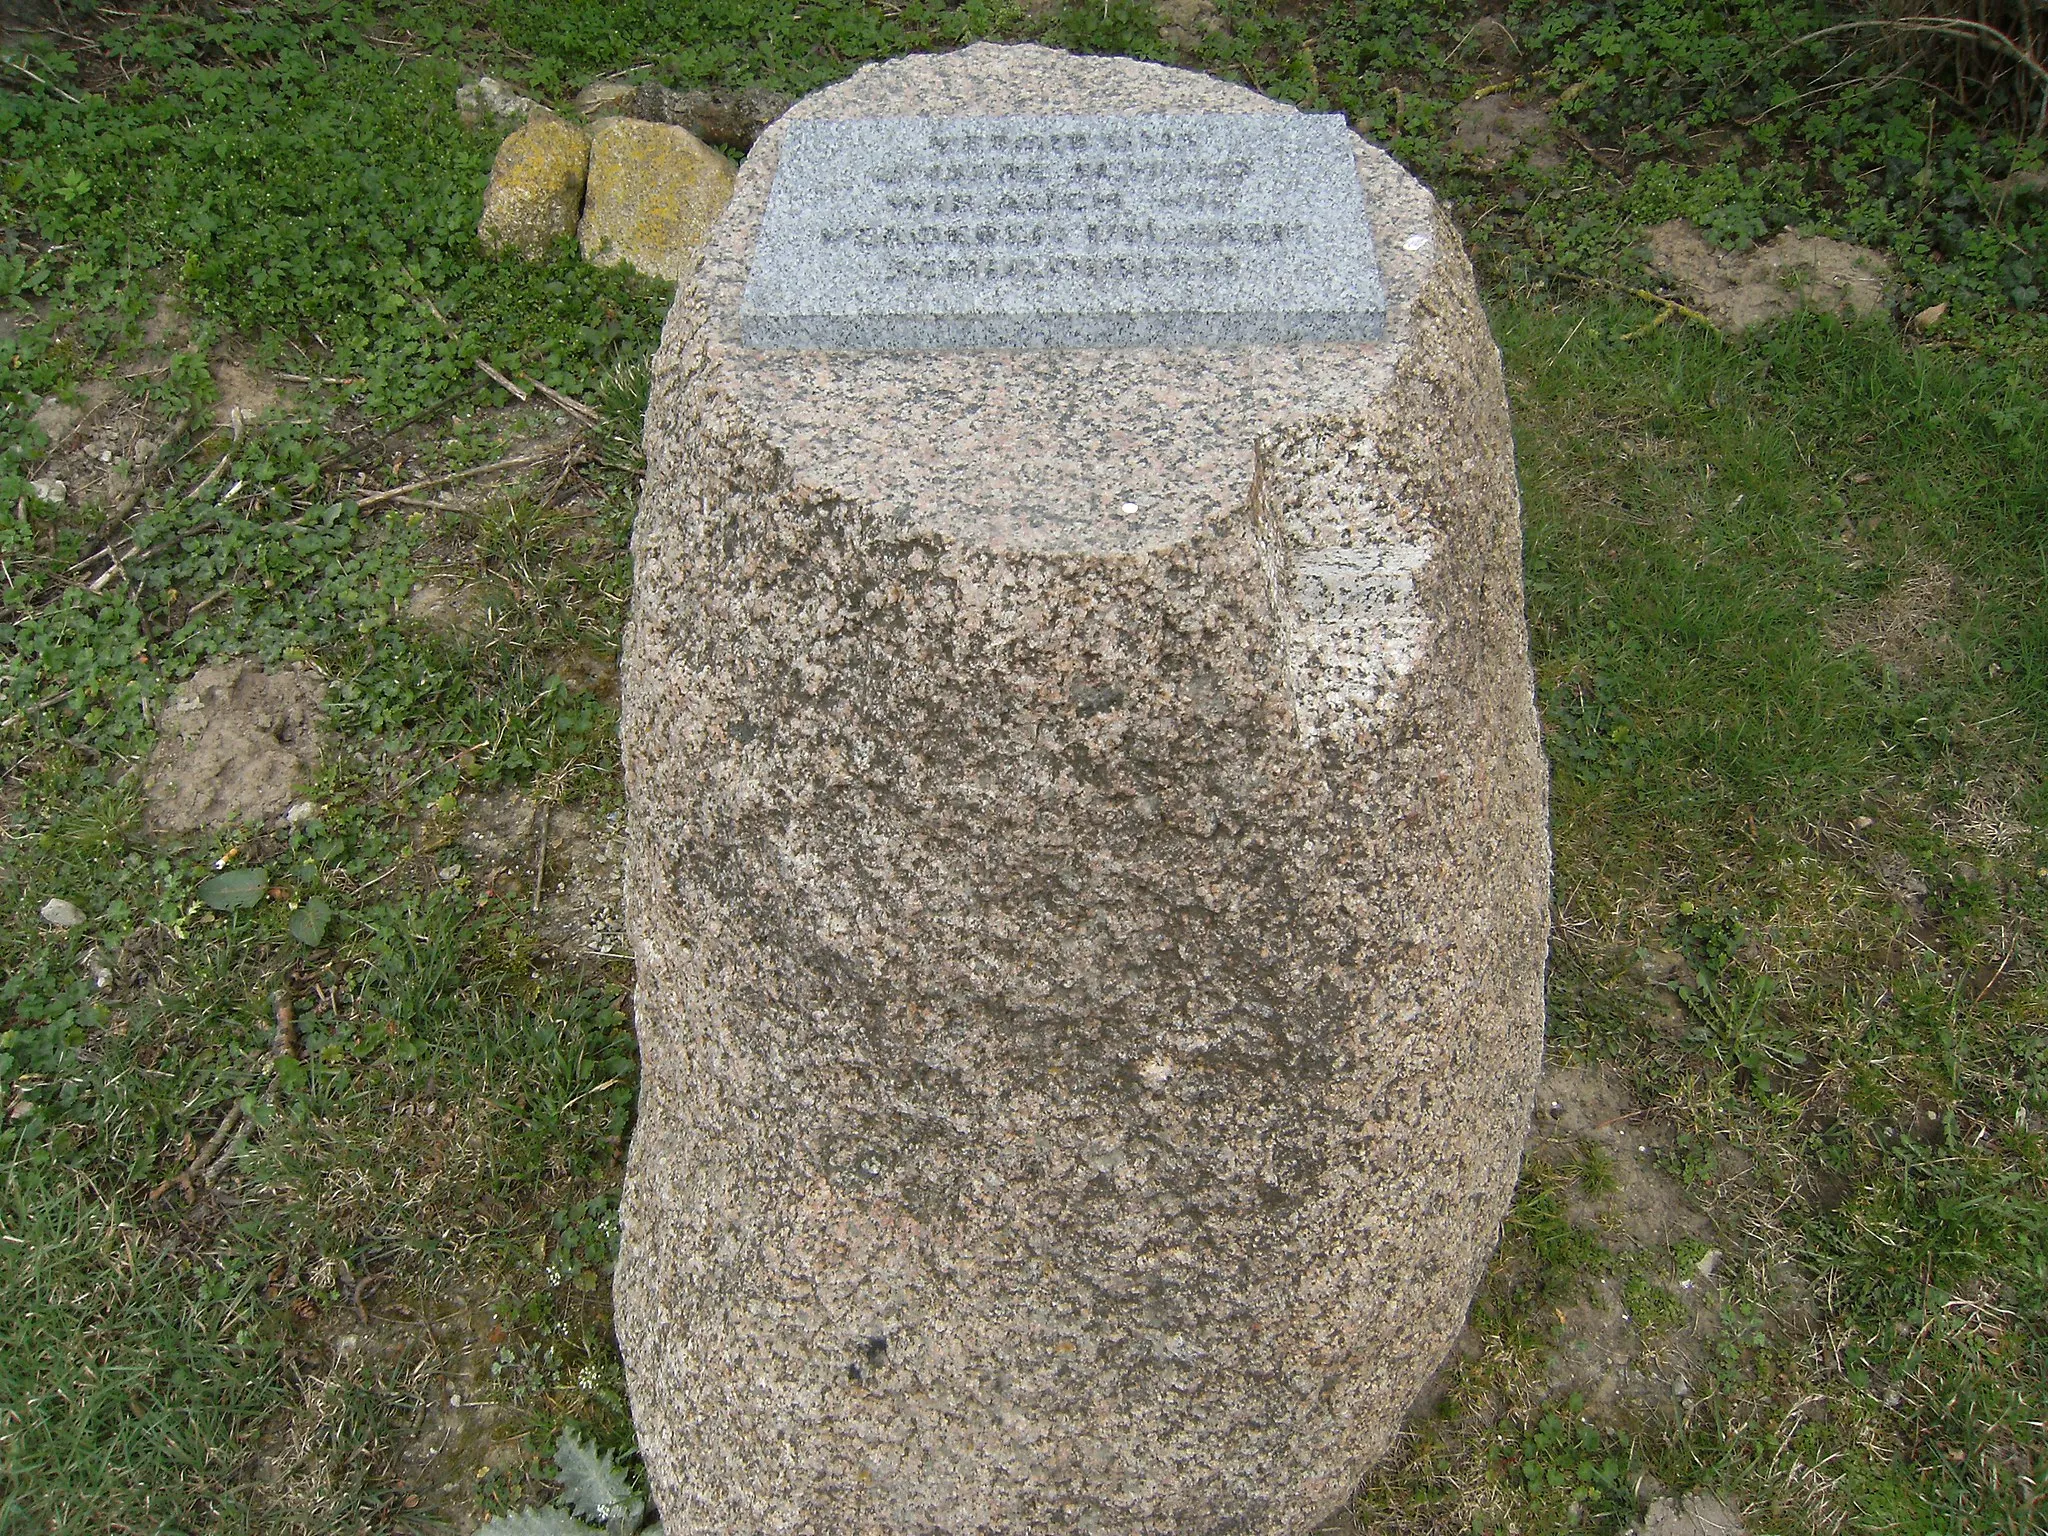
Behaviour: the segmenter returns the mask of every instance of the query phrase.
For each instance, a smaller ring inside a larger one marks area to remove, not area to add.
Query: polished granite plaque
[[[1351,133],[1340,116],[1265,112],[1160,114],[804,119],[788,125],[740,309],[741,344],[762,348],[848,350],[1100,347],[1195,347],[1378,339],[1386,306]]]

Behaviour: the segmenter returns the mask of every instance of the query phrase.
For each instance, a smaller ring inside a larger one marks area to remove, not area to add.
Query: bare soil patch
[[[215,424],[239,435],[249,426],[280,409],[289,399],[282,383],[272,375],[239,361],[215,362],[211,370],[217,393],[214,409]]]
[[[316,1292],[340,1291],[340,1301],[312,1316],[304,1339],[297,1400],[273,1425],[257,1455],[253,1480],[274,1520],[317,1528],[359,1503],[365,1483],[395,1490],[403,1527],[474,1531],[488,1514],[486,1495],[522,1487],[534,1457],[529,1442],[530,1417],[506,1400],[493,1366],[519,1342],[501,1318],[502,1304],[486,1287],[460,1287],[447,1294],[375,1295],[360,1309],[351,1303],[355,1288],[328,1263],[304,1282]],[[410,1424],[402,1434],[375,1446],[352,1442],[352,1409],[365,1391],[410,1405]],[[313,1310],[303,1301],[298,1316]]]
[[[418,581],[407,596],[404,608],[406,618],[426,627],[460,635],[478,634],[494,626],[502,599],[485,585],[430,577]]]
[[[1715,248],[1696,227],[1684,220],[1671,220],[1646,232],[1652,260],[1692,304],[1723,330],[1738,332],[1809,309],[1856,316],[1880,312],[1886,305],[1893,264],[1883,254],[1826,237],[1801,235],[1789,230],[1743,253]]]
[[[1552,1067],[1540,1086],[1526,1155],[1562,1167],[1594,1163],[1607,1173],[1597,1192],[1582,1185],[1572,1191],[1568,1212],[1575,1223],[1595,1229],[1619,1261],[1611,1272],[1589,1277],[1580,1297],[1559,1312],[1548,1382],[1558,1395],[1582,1394],[1588,1411],[1609,1418],[1681,1406],[1695,1395],[1702,1346],[1714,1329],[1719,1258],[1712,1225],[1658,1161],[1676,1148],[1672,1130],[1636,1107],[1619,1075],[1604,1067]],[[1702,1259],[1673,1269],[1671,1254],[1688,1246],[1701,1250]],[[1649,1319],[1635,1314],[1643,1299],[1657,1302],[1660,1315]]]
[[[144,788],[146,826],[153,835],[166,836],[249,823],[268,823],[284,816],[295,792],[319,765],[326,682],[308,666],[269,670],[249,659],[204,666],[180,688],[161,716],[159,741],[150,758]]]
[[[1694,1493],[1677,1499],[1660,1498],[1653,1501],[1642,1522],[1632,1529],[1631,1536],[1746,1536],[1745,1529],[1736,1513],[1719,1497],[1709,1493]]]
[[[1458,106],[1452,144],[1468,153],[1479,170],[1496,170],[1507,164],[1518,152],[1527,150],[1530,165],[1548,170],[1564,163],[1558,151],[1548,109],[1539,105],[1519,103],[1503,92],[1467,101]]]
[[[1962,597],[1954,574],[1938,560],[1929,563],[1893,584],[1871,601],[1838,608],[1827,620],[1826,631],[1831,642],[1841,651],[1861,650],[1908,683],[1917,682],[1927,670],[1955,653],[1953,633]]]
[[[440,849],[434,855],[439,877],[477,881],[490,899],[523,903],[532,913],[536,935],[563,953],[610,959],[627,959],[623,920],[623,812],[549,803],[516,790],[472,797],[463,804],[458,827],[423,833],[423,847]]]

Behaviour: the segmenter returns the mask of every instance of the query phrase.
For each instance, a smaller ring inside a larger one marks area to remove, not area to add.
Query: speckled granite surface
[[[1501,374],[1459,242],[1426,193],[1375,149],[1358,148],[1389,295],[1384,342],[1254,350],[891,354],[761,353],[737,345],[737,304],[780,141],[766,133],[673,311],[656,369],[624,681],[629,892],[645,1082],[627,1178],[615,1309],[641,1446],[670,1533],[1118,1533],[1304,1533],[1349,1494],[1454,1336],[1506,1205],[1539,1056],[1547,886],[1544,792],[1520,591],[1519,519]],[[870,67],[792,114],[1286,110],[1231,86],[1154,66],[989,46]]]

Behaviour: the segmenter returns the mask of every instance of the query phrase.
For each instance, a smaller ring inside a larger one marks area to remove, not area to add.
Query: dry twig
[[[529,392],[519,387],[485,360],[479,357],[476,361],[476,368],[522,403],[529,399]]]
[[[401,498],[415,492],[493,473],[501,472],[549,460],[555,456],[553,451],[510,456],[485,465],[425,478],[359,498],[357,504],[359,509],[365,509]]]
[[[189,1202],[197,1198],[196,1186],[216,1183],[246,1146],[258,1122],[238,1101],[229,1107],[212,1136],[182,1171],[152,1189],[148,1198],[155,1201],[173,1187],[181,1188]],[[266,1108],[274,1104],[279,1094],[276,1061],[285,1056],[299,1059],[300,1048],[294,1010],[287,996],[281,991],[272,994],[275,1026],[268,1058],[272,1079],[262,1101]]]

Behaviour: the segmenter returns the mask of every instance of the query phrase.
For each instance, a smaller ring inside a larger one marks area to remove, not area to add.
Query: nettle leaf
[[[293,915],[288,925],[289,936],[308,947],[317,947],[322,941],[333,914],[333,908],[322,898],[315,896],[304,902]]]
[[[604,1524],[610,1533],[636,1533],[646,1506],[624,1474],[617,1469],[609,1454],[582,1442],[572,1431],[563,1431],[556,1458],[568,1503],[579,1515]]]
[[[507,1515],[494,1516],[479,1527],[476,1536],[592,1536],[592,1528],[559,1508],[541,1508],[529,1507]]]
[[[269,887],[267,871],[261,868],[243,868],[223,872],[203,881],[197,888],[197,895],[209,907],[218,912],[253,907],[263,899]]]

